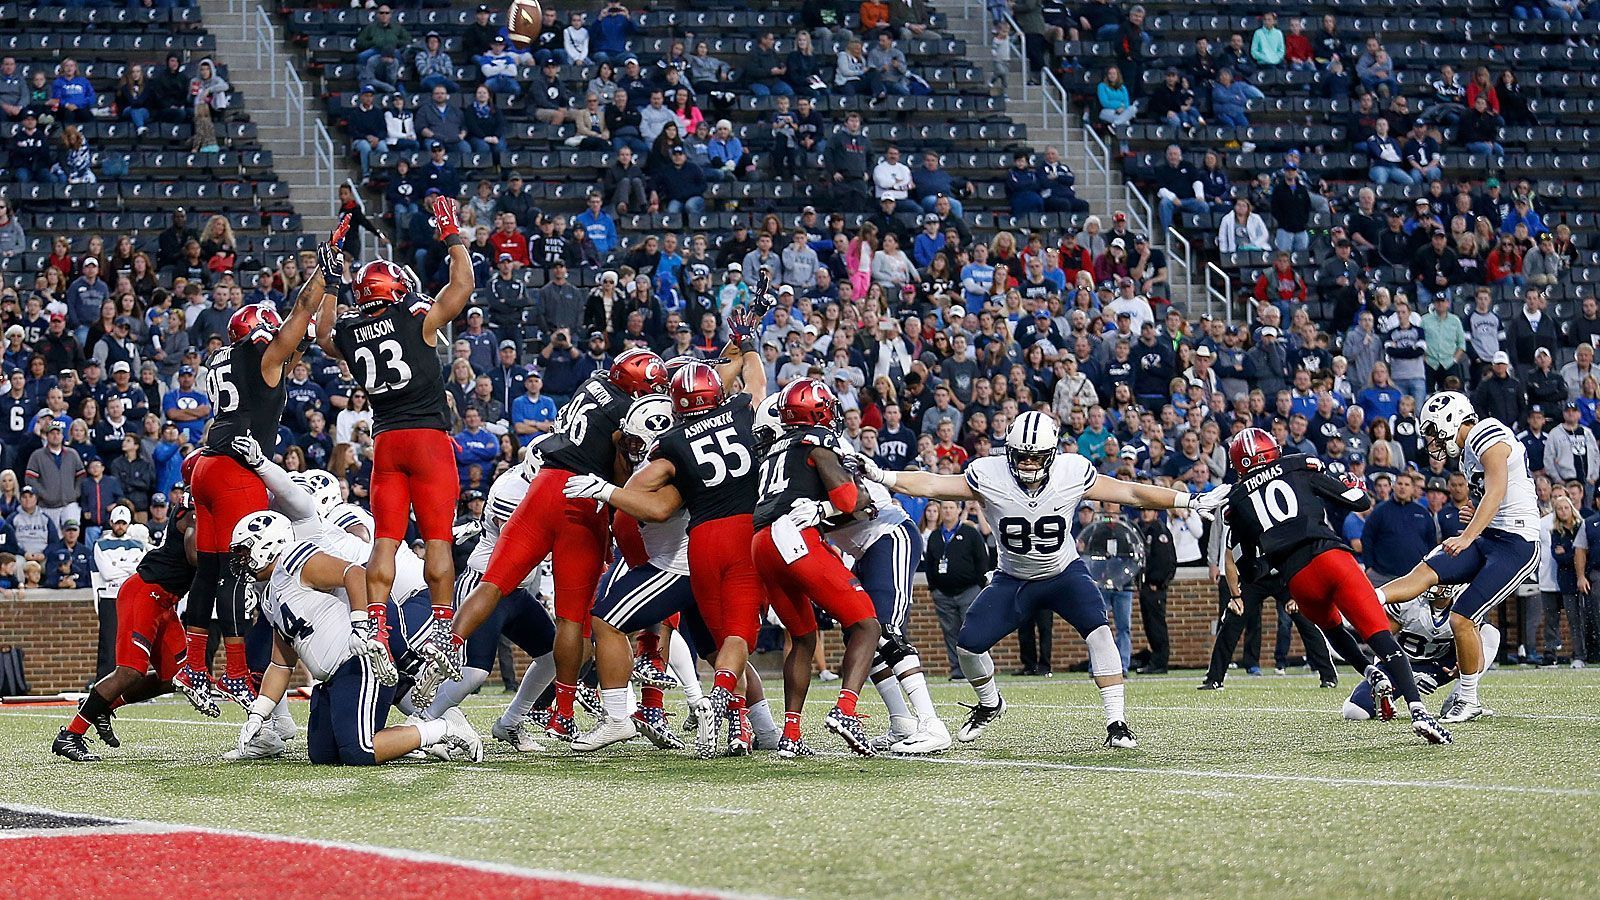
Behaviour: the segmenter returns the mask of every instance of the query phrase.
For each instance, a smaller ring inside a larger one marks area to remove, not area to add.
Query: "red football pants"
[[[375,527],[374,537],[403,542],[413,512],[416,520],[419,535],[425,540],[453,541],[452,531],[459,493],[459,477],[455,462],[455,445],[447,433],[438,430],[418,428],[382,432],[374,438],[374,457],[371,481],[371,506]]]
[[[773,540],[770,526],[755,534],[752,543],[752,552],[757,569],[767,586],[772,607],[792,636],[804,636],[816,630],[817,624],[811,606],[813,602],[846,628],[876,615],[870,598],[815,528],[807,528],[801,532],[808,552],[792,563],[786,562]]]
[[[190,489],[196,508],[196,548],[199,552],[228,553],[233,529],[246,516],[268,509],[269,501],[266,487],[256,474],[231,457],[223,455],[202,455],[196,462]]]
[[[598,583],[609,555],[610,531],[603,505],[592,499],[567,499],[561,491],[573,473],[548,467],[536,475],[523,501],[502,529],[501,536],[492,553],[484,581],[495,586],[504,595],[516,589],[541,560],[552,554],[556,617],[588,626]]]
[[[123,583],[116,598],[117,632],[115,658],[116,664],[143,674],[153,667],[158,678],[169,681],[183,664],[186,652],[185,632],[175,610],[180,598],[134,574]]]
[[[1388,621],[1373,587],[1350,551],[1335,549],[1321,552],[1289,580],[1289,594],[1306,617],[1322,628],[1336,628],[1346,619],[1363,640],[1388,628]]]
[[[692,527],[688,533],[688,554],[691,588],[702,618],[719,646],[728,638],[737,637],[753,648],[759,631],[761,610],[766,603],[766,589],[752,559],[751,540],[753,529],[753,515],[741,514],[703,522]]]

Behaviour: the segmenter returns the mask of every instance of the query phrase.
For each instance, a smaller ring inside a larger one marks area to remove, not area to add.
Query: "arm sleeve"
[[[1338,480],[1324,472],[1309,473],[1308,485],[1315,493],[1343,509],[1359,512],[1369,509],[1372,505],[1371,497],[1362,489],[1348,487]]]
[[[288,517],[293,522],[300,522],[315,518],[316,514],[315,503],[311,495],[291,480],[288,473],[269,456],[256,472],[273,496],[273,507]]]

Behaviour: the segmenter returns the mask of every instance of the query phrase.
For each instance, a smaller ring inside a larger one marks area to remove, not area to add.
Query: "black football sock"
[[[1421,704],[1420,693],[1416,685],[1412,667],[1391,632],[1384,630],[1371,636],[1367,641],[1377,655],[1377,664],[1385,671],[1396,690],[1411,705]]]
[[[1332,628],[1324,627],[1322,629],[1333,649],[1358,673],[1365,677],[1366,669],[1370,663],[1366,654],[1352,631],[1343,624]]]

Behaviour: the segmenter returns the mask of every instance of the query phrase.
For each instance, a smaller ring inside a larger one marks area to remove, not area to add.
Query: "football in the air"
[[[539,0],[513,0],[509,8],[507,27],[511,43],[519,49],[525,49],[531,45],[540,32],[542,21],[542,9]]]

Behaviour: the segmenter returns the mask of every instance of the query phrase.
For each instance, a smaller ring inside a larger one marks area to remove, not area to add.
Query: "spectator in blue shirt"
[[[309,367],[302,361],[297,363],[292,371],[290,380],[286,387],[286,398],[283,420],[295,434],[303,434],[309,431],[306,417],[307,413],[313,410],[326,414],[328,407],[327,394],[323,388],[310,379]]]
[[[92,109],[96,101],[96,94],[88,79],[80,76],[77,62],[70,57],[61,62],[59,75],[51,85],[50,96],[57,120],[61,122],[92,122]]]
[[[177,374],[178,388],[168,392],[162,400],[163,413],[166,421],[177,426],[185,441],[194,442],[198,440],[211,416],[212,412],[209,395],[196,388],[196,373],[193,366],[181,366]]]
[[[468,407],[463,414],[463,429],[454,436],[459,479],[463,485],[473,483],[470,473],[472,467],[477,466],[480,474],[479,482],[486,482],[493,478],[493,465],[499,453],[499,441],[494,434],[483,428],[482,418],[476,409]]]
[[[946,247],[946,239],[940,228],[940,217],[935,213],[929,212],[923,215],[923,228],[913,241],[912,258],[918,268],[922,269],[931,264],[933,258]]]
[[[1377,419],[1392,420],[1397,413],[1402,392],[1391,382],[1387,363],[1381,361],[1374,364],[1371,375],[1371,385],[1357,395],[1356,403],[1363,409],[1367,420],[1372,421]]]
[[[1424,477],[1419,473],[1405,473],[1395,480],[1390,499],[1375,506],[1368,517],[1362,535],[1362,553],[1373,578],[1381,584],[1407,573],[1440,541],[1436,520],[1426,505],[1417,502]]]
[[[542,396],[543,380],[541,374],[535,371],[528,374],[525,384],[526,393],[514,399],[511,406],[511,418],[513,429],[520,444],[525,446],[536,436],[552,430],[558,409],[551,397]]]
[[[90,587],[90,578],[92,557],[90,546],[80,540],[81,534],[78,519],[68,519],[63,524],[60,540],[50,545],[46,550],[43,583],[46,588],[64,589],[85,588]]]
[[[591,38],[590,60],[597,65],[603,62],[617,63],[628,56],[627,41],[637,28],[630,17],[628,8],[620,2],[613,2],[602,8],[588,30]]]
[[[1513,234],[1517,224],[1526,224],[1530,236],[1535,237],[1548,230],[1540,215],[1531,208],[1530,199],[1524,195],[1515,197],[1512,210],[1501,221],[1499,231],[1504,234]]]
[[[574,218],[574,223],[582,228],[594,244],[597,252],[603,257],[607,255],[618,245],[618,233],[615,221],[604,209],[604,197],[598,193],[590,193],[587,199],[587,209]]]

